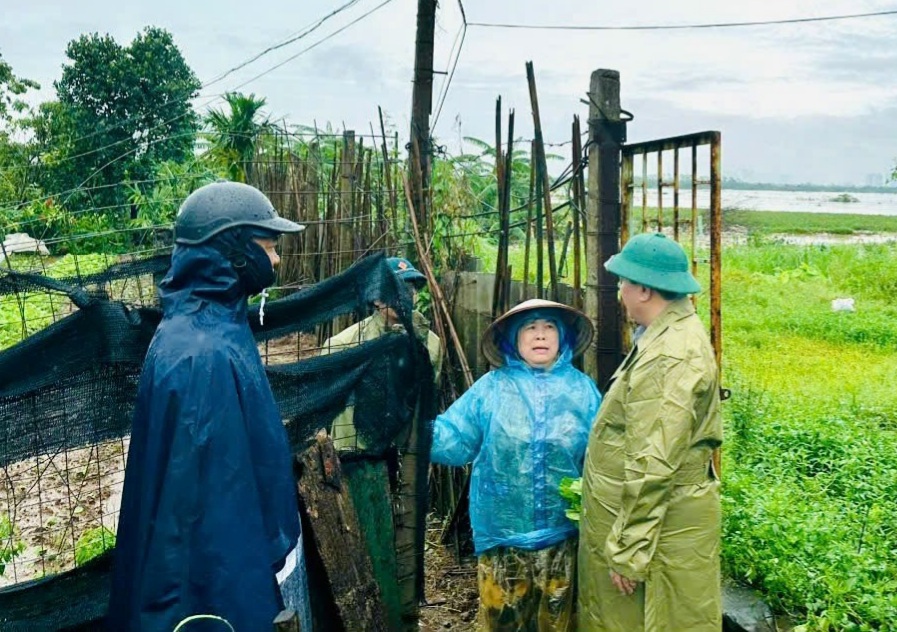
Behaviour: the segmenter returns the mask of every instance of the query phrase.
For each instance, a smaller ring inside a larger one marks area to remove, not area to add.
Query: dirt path
[[[455,559],[453,551],[438,543],[441,528],[431,528],[428,532],[425,554],[425,590],[426,604],[421,609],[421,632],[440,632],[448,630],[455,632],[474,632],[475,622],[478,603],[475,559],[471,558],[462,559],[460,566]]]

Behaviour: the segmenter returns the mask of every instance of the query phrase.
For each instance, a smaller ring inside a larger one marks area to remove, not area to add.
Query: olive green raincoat
[[[391,327],[387,325],[386,318],[377,310],[373,315],[345,329],[325,342],[321,351],[321,355],[336,353],[372,340],[384,335],[391,330],[398,332],[404,332],[404,325],[396,324]],[[365,446],[362,440],[357,435],[354,424],[354,405],[350,405],[333,420],[331,433],[336,449],[364,450]],[[441,342],[438,336],[429,330],[429,323],[423,315],[416,311],[412,315],[412,322],[415,334],[426,345],[433,368],[435,379],[438,384],[443,354]]]
[[[650,325],[614,375],[591,434],[585,461],[578,572],[579,580],[579,629],[584,632],[719,632],[722,624],[719,559],[720,531],[719,481],[711,463],[712,453],[722,442],[718,372],[708,337],[688,298],[671,303]],[[622,595],[611,583],[610,571],[640,582],[634,595]]]

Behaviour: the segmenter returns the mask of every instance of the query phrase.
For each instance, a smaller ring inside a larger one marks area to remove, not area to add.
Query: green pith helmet
[[[642,233],[631,238],[625,245],[620,253],[611,257],[605,264],[605,268],[614,275],[643,286],[677,294],[693,294],[700,291],[700,285],[689,270],[689,263],[686,253],[678,243],[661,233]]]

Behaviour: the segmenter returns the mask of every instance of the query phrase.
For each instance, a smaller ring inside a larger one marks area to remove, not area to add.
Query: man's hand
[[[610,571],[611,580],[615,587],[624,595],[633,595],[639,582],[627,578],[613,571]]]

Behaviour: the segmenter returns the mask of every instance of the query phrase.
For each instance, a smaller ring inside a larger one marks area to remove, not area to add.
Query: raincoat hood
[[[572,362],[574,340],[570,339],[571,331],[557,315],[554,310],[535,310],[522,313],[509,323],[501,336],[499,347],[503,357],[505,366],[526,368],[536,372],[542,372],[551,371]],[[529,366],[520,356],[517,344],[519,332],[526,326],[532,322],[540,319],[551,321],[558,330],[559,350],[556,360],[550,367],[543,369]]]
[[[232,265],[220,251],[210,245],[176,246],[172,254],[172,265],[159,287],[159,295],[163,310],[166,316],[179,312],[185,314],[195,313],[204,305],[216,305],[233,312],[235,318],[246,317],[246,294],[242,288],[239,278]]]
[[[517,305],[493,321],[484,332],[480,341],[480,350],[492,366],[503,366],[506,355],[516,355],[516,333],[519,329],[520,318],[545,318],[558,324],[563,323],[563,329],[567,333],[561,332],[560,343],[566,341],[574,358],[582,354],[590,344],[594,336],[594,328],[591,322],[581,311],[561,303],[540,299],[530,299]],[[508,331],[514,324],[519,324],[510,336]]]

